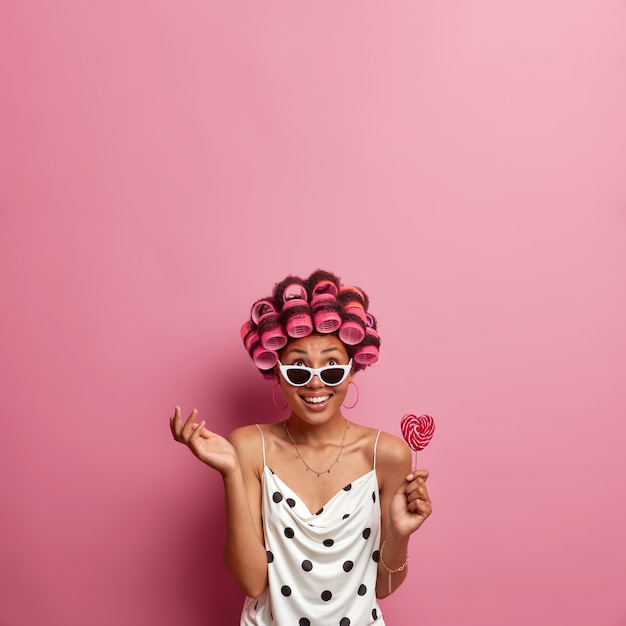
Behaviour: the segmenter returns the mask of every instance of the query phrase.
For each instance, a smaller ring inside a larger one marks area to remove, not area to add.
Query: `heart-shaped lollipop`
[[[404,438],[410,448],[416,452],[415,466],[417,467],[417,451],[423,450],[430,442],[434,434],[435,426],[434,420],[430,415],[424,414],[418,417],[412,414],[406,414],[401,421],[401,430]]]

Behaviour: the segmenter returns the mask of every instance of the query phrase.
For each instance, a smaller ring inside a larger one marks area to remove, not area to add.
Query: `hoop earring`
[[[275,383],[275,385],[272,392],[272,401],[274,406],[277,410],[281,411],[287,408],[288,404],[285,400],[285,406],[279,406],[276,400],[275,394],[276,390],[276,389],[280,387],[280,383]]]
[[[349,405],[342,404],[343,407],[347,409],[351,409],[355,407],[358,403],[359,399],[359,392],[358,387],[354,381],[350,381],[350,385],[354,385],[355,391],[356,389],[356,398],[355,402],[351,405],[347,406]]]

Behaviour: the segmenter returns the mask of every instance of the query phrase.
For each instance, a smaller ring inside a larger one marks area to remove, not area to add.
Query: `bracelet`
[[[379,552],[379,560],[384,568],[388,573],[388,591],[390,596],[392,592],[391,583],[391,574],[398,573],[402,571],[407,567],[409,559],[409,554],[407,553],[406,559],[404,563],[396,569],[392,569],[388,567],[383,558],[383,553],[386,542],[386,539],[383,543]]]

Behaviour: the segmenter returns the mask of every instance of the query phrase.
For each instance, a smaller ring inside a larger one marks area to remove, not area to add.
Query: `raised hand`
[[[406,478],[392,498],[389,507],[389,523],[398,536],[408,536],[420,527],[433,510],[425,483],[429,474],[427,470],[421,469],[414,469]]]
[[[198,412],[195,408],[183,424],[180,407],[175,406],[174,416],[170,416],[170,429],[175,440],[187,446],[198,459],[225,475],[235,471],[239,466],[239,461],[236,451],[227,439],[205,428],[205,420],[199,423],[195,422]]]

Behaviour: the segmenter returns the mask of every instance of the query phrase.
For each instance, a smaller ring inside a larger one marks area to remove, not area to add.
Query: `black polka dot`
[[[380,554],[379,550],[373,551],[372,558],[374,562],[379,562]]]
[[[294,499],[292,498],[288,498],[287,497],[286,502],[291,508],[295,507],[296,503]],[[305,619],[307,618],[302,618]]]
[[[350,618],[344,617],[340,620],[339,625],[340,626],[350,626],[351,622]]]
[[[309,619],[304,617],[301,617],[298,623],[299,625],[300,626],[310,626],[311,623]]]
[[[270,551],[266,551],[268,564],[269,563],[272,563],[274,559],[274,556],[272,552]]]
[[[364,530],[362,534],[362,535],[364,539],[368,539],[371,533],[371,529],[369,527],[365,529]]]
[[[351,515],[349,514],[344,514],[342,518],[343,519],[345,520],[346,519]]]
[[[352,561],[348,560],[343,563],[343,568],[345,572],[348,572],[352,570],[353,566],[354,565]]]
[[[323,545],[327,547],[329,547],[333,546],[334,542],[334,540],[332,539],[326,539],[323,541]]]
[[[367,591],[367,587],[363,584],[361,584],[357,592],[359,596],[361,596],[365,595]]]
[[[291,595],[291,589],[289,586],[285,585],[281,587],[281,592],[283,596],[287,597]]]
[[[322,600],[327,601],[328,601],[332,598],[332,594],[331,591],[327,590],[326,590],[322,592],[321,596]]]
[[[378,618],[377,610],[374,608],[372,611],[372,616],[373,620],[377,620]]]
[[[351,483],[347,485],[342,489],[345,491],[350,491],[352,487],[352,485]]]
[[[310,560],[304,560],[301,565],[302,569],[307,572],[312,570],[313,566]]]
[[[293,529],[289,527],[288,527],[284,529],[284,533],[285,537],[289,538],[293,538],[295,534]]]
[[[274,492],[272,498],[275,503],[279,503],[283,498],[282,494],[279,492]]]
[[[376,501],[376,494],[374,490],[372,493],[372,499],[375,504]]]
[[[323,511],[323,509],[324,511],[323,506],[320,510],[315,513],[315,515],[320,515]]]

